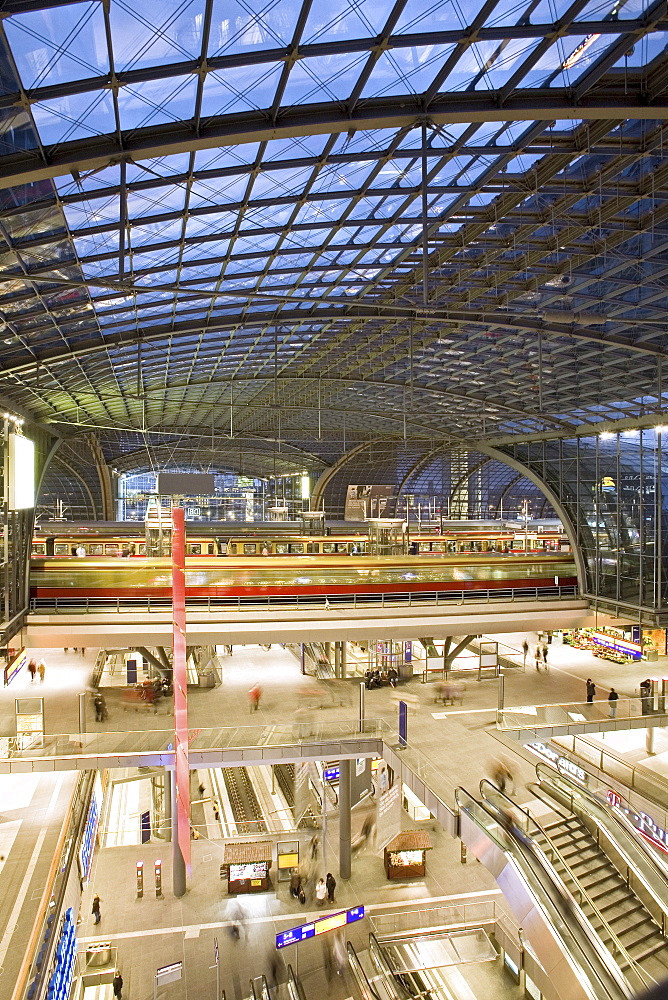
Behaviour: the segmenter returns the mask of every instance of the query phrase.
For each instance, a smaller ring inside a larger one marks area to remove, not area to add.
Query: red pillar
[[[171,802],[177,813],[177,837],[173,839],[173,878],[174,894],[181,897],[186,891],[185,873],[191,871],[190,842],[190,781],[187,701],[185,580],[185,528],[184,509],[176,506],[172,511],[172,585],[173,607],[173,676],[175,743],[175,771],[176,801]]]

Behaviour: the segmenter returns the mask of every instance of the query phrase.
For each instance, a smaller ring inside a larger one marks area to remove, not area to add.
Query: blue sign
[[[340,777],[340,769],[339,765],[335,765],[323,769],[323,776],[324,780],[328,782],[339,781]]]
[[[72,908],[70,906],[66,912],[62,927],[60,940],[56,949],[55,969],[49,981],[47,992],[47,1000],[68,1000],[72,982],[77,950],[76,930]]]
[[[281,949],[290,945],[299,943],[327,932],[338,929],[362,919],[365,915],[364,906],[359,906],[323,917],[309,923],[292,928],[276,935],[276,949]]]
[[[85,828],[83,834],[79,854],[81,876],[86,881],[89,877],[99,819],[99,807],[97,794],[94,789],[91,801]]]

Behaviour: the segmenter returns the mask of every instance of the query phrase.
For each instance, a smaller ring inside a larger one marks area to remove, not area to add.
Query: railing
[[[593,978],[588,980],[587,990],[597,997],[630,997],[631,991],[628,983],[609,953],[580,910],[572,905],[572,898],[552,864],[538,844],[531,842],[531,850],[528,857],[522,852],[522,844],[528,846],[528,839],[525,833],[513,823],[505,822],[502,811],[486,802],[480,802],[459,786],[456,793],[457,806],[485,835],[493,845],[507,856],[511,856],[518,874],[530,889],[537,905],[540,898],[540,907],[570,954],[576,951],[575,961],[583,972],[588,967]]]
[[[568,703],[512,707],[505,707],[497,711],[497,719],[498,727],[503,730],[534,729],[603,722],[614,720],[622,721],[639,718],[643,713],[643,699],[639,698],[620,697],[616,702],[602,701]]]
[[[372,920],[376,936],[385,939],[426,931],[433,931],[437,929],[457,929],[495,924],[501,915],[507,916],[495,900],[474,900],[445,905],[394,913],[374,913]]]
[[[657,772],[649,770],[644,765],[630,762],[610,748],[595,745],[586,737],[577,735],[572,736],[557,737],[554,742],[584,762],[591,765],[602,774],[603,778],[607,776],[624,786],[623,794],[629,805],[639,813],[645,811],[648,802],[641,799],[649,800],[657,808],[652,808],[652,820],[664,830],[668,830],[668,780]]]
[[[347,950],[349,965],[363,1000],[381,1000],[381,997],[369,981],[360,962],[353,945],[348,941],[346,945]]]
[[[520,819],[520,828],[524,834],[535,839],[537,835],[545,840],[546,848],[538,844],[539,850],[546,854],[552,864],[557,859],[576,887],[580,908],[585,901],[610,939],[609,949],[613,957],[622,956],[627,966],[635,975],[639,982],[634,982],[634,987],[645,989],[656,984],[656,980],[640,966],[636,959],[630,954],[598,906],[551,837],[530,812],[520,806],[502,792],[488,778],[480,781],[480,792],[483,799],[489,800],[489,792],[492,794],[491,803],[499,808],[494,799],[500,799],[502,803],[501,809],[513,810],[513,816]],[[595,932],[600,938],[600,930]]]
[[[621,809],[607,806],[588,789],[575,784],[565,775],[558,774],[546,764],[538,764],[535,769],[539,782],[538,789],[546,786],[550,797],[565,805],[574,816],[578,817],[599,843],[604,836],[614,849],[613,854],[617,856],[624,870],[620,872],[630,890],[634,881],[639,888],[635,895],[647,895],[659,913],[662,932],[665,936],[668,925],[668,867],[656,850],[649,846]],[[546,796],[543,800],[551,803]]]
[[[366,720],[362,723],[356,720],[300,721],[262,726],[192,729],[189,743],[190,751],[238,750],[242,758],[245,751],[256,751],[263,748],[273,751],[303,743],[334,742],[348,740],[363,740],[388,738],[394,731],[385,720]],[[102,733],[64,734],[47,734],[35,738],[31,746],[23,747],[19,738],[14,736],[0,737],[0,759],[41,760],[53,758],[111,757],[137,755],[173,755],[174,737],[172,730],[157,730]],[[274,755],[268,751],[267,757]]]
[[[368,607],[427,607],[476,603],[503,603],[519,601],[538,601],[577,597],[577,587],[571,586],[527,587],[517,588],[451,591],[434,591],[349,594],[260,596],[247,597],[221,596],[187,599],[187,610],[194,611],[218,612],[222,610],[274,610],[285,608],[305,610],[338,608],[361,609]],[[141,610],[150,613],[170,613],[171,599],[146,597],[126,598],[106,598],[90,595],[85,597],[31,598],[29,608],[31,614],[50,613],[129,613]]]

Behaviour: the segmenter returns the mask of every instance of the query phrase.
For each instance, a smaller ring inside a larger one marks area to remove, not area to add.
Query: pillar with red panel
[[[173,892],[176,897],[184,896],[187,888],[187,875],[191,872],[190,841],[190,778],[187,703],[186,638],[185,581],[185,513],[183,507],[173,507],[172,512],[172,588],[173,610],[173,673],[175,748],[175,766],[173,771],[172,806]]]

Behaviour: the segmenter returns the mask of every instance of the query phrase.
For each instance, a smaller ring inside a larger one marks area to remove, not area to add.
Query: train
[[[311,555],[365,555],[368,551],[368,536],[361,525],[359,531],[347,525],[347,531],[337,530],[318,536],[299,534],[293,525],[254,526],[242,534],[238,525],[231,536],[229,524],[194,524],[186,530],[186,553],[190,556],[219,556],[237,557]],[[569,552],[570,544],[564,532],[558,528],[524,530],[510,529],[501,524],[483,528],[478,526],[447,527],[441,534],[413,531],[406,537],[410,553],[418,555],[488,552]],[[142,557],[146,555],[145,539],[136,522],[94,524],[64,525],[43,524],[32,539],[32,557],[60,557],[75,556],[78,549],[84,549],[86,557]]]
[[[271,561],[249,558],[203,559],[189,556],[186,561],[186,598],[191,599],[214,599],[219,602],[274,598],[348,598],[366,595],[495,591],[507,593],[516,590],[575,592],[577,585],[576,566],[570,554],[535,555],[489,554],[424,556],[289,556]],[[30,589],[32,602],[156,599],[171,600],[171,561],[167,558],[103,559],[35,558],[31,564]]]

